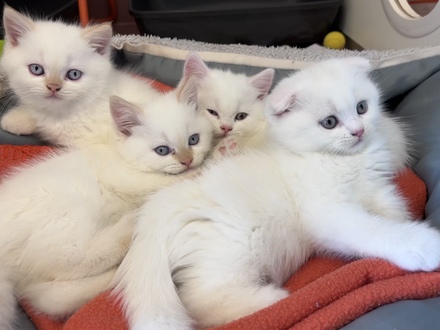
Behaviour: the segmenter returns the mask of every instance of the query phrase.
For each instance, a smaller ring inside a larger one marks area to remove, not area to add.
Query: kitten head
[[[265,107],[266,115],[270,124],[270,135],[280,144],[297,153],[306,152],[319,152],[349,155],[362,151],[375,135],[381,115],[378,89],[368,76],[370,65],[368,60],[358,57],[341,59],[334,59],[321,62],[302,70],[291,76],[280,81],[269,96]]]
[[[212,130],[204,115],[200,113],[196,106],[197,98],[197,82],[193,79],[189,79],[179,91],[173,91],[166,94],[160,94],[153,98],[147,103],[141,106],[130,103],[116,96],[110,97],[110,108],[119,137],[118,148],[122,157],[139,169],[145,171],[151,171],[169,174],[178,174],[192,168],[198,167],[204,160],[211,148],[212,138]]]
[[[99,95],[100,91],[104,89],[112,69],[110,58],[110,44],[112,33],[111,25],[107,23],[82,28],[78,26],[44,20],[34,20],[16,11],[10,7],[5,6],[3,17],[6,43],[1,61],[1,67],[8,77],[10,86],[19,98],[21,103],[39,107],[49,110],[54,107],[59,110],[66,106],[89,99],[94,95]]]
[[[230,71],[224,71],[216,69],[209,69],[197,53],[190,53],[184,65],[183,77],[182,82],[191,77],[195,77],[200,80],[200,87],[198,93],[198,104],[200,109],[204,113],[211,123],[217,138],[221,138],[227,135],[250,135],[257,131],[265,121],[263,111],[263,101],[267,95],[271,86],[274,74],[274,69],[267,69],[253,76],[249,77],[243,74],[237,74]]]

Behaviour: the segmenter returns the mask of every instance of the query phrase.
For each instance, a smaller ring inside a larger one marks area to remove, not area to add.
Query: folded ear
[[[139,117],[140,113],[139,109],[131,103],[126,101],[118,96],[112,95],[110,98],[110,108],[111,114],[118,130],[120,132],[127,137],[132,135],[133,128],[142,124]]]
[[[110,22],[103,23],[89,26],[84,28],[82,35],[84,39],[88,42],[91,47],[95,49],[98,53],[102,55],[106,54],[110,52],[110,48],[112,35],[112,27]]]
[[[262,100],[267,96],[270,89],[273,81],[275,70],[270,68],[266,69],[255,75],[250,77],[250,81],[251,85],[255,87],[259,92],[258,99]]]
[[[183,74],[183,78],[188,78],[193,76],[198,78],[201,79],[207,76],[209,72],[209,69],[205,63],[202,59],[198,54],[194,52],[190,52],[188,55],[184,64]]]
[[[13,9],[12,7],[5,5],[3,15],[3,22],[5,33],[5,40],[15,46],[19,45],[19,39],[32,30],[34,26],[33,20],[26,16]]]
[[[278,83],[269,95],[266,101],[266,114],[273,116],[280,116],[293,110],[294,109],[297,98],[296,96],[297,92],[295,89],[295,79],[289,78],[285,78]]]
[[[179,102],[181,102],[185,103],[189,105],[196,105],[198,101],[198,96],[199,80],[194,77],[190,77],[184,81],[177,91],[177,95]]]

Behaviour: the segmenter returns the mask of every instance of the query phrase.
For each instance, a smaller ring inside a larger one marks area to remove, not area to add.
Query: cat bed
[[[115,36],[114,41],[114,58],[118,65],[134,68],[139,74],[153,78],[174,87],[181,75],[183,63],[188,50],[196,50],[210,66],[231,69],[238,72],[255,73],[266,67],[273,67],[277,69],[276,81],[313,61],[334,57],[360,55],[371,59],[375,68],[372,74],[381,87],[388,109],[408,123],[411,127],[413,147],[417,152],[413,168],[403,173],[398,179],[400,188],[407,198],[414,213],[440,227],[440,131],[439,90],[440,84],[440,47],[383,52],[371,51],[337,51],[314,47],[306,49],[297,49],[286,47],[271,48],[237,45],[215,45],[191,41],[134,36]],[[367,259],[352,261],[329,258],[313,258],[286,282],[286,286],[292,293],[288,298],[257,313],[218,328],[223,329],[332,329],[342,327],[346,329],[434,329],[440,322],[439,308],[440,304],[440,273],[407,273],[381,260]],[[38,329],[123,329],[127,327],[118,304],[106,293],[91,301],[65,322],[56,322],[36,313],[24,303],[24,307]],[[48,147],[34,146],[11,146],[4,143],[27,144],[23,138],[0,132],[0,155],[2,173],[9,168],[41,153],[47,152]],[[42,144],[37,138],[27,137],[37,144]]]

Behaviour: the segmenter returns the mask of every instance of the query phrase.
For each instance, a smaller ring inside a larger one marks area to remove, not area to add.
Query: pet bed
[[[412,211],[418,218],[424,218],[440,228],[440,155],[440,107],[438,90],[440,86],[440,47],[385,52],[365,51],[332,51],[317,47],[298,49],[286,47],[270,48],[236,45],[215,45],[197,42],[134,36],[115,36],[113,40],[115,63],[120,66],[130,67],[140,74],[175,87],[182,71],[182,66],[188,50],[196,50],[211,67],[229,68],[237,72],[254,73],[265,67],[275,67],[276,71],[276,81],[311,62],[332,57],[360,55],[371,59],[375,67],[372,74],[381,87],[387,108],[410,125],[412,132],[411,140],[417,153],[413,167],[403,173],[396,179],[402,192],[407,198]],[[284,284],[292,292],[288,298],[257,313],[218,328],[224,329],[435,329],[440,322],[440,272],[420,273],[408,273],[382,260],[366,259],[353,261],[322,257],[311,259]],[[23,306],[33,323],[25,325],[25,316],[21,316],[22,323],[17,329],[86,329],[127,329],[119,304],[106,293],[97,297],[64,322],[56,322],[36,313],[23,302]],[[21,146],[25,144],[43,144],[35,137],[16,137],[0,131],[0,169],[3,173],[10,168],[46,151],[48,146]],[[166,88],[159,84],[157,88]]]

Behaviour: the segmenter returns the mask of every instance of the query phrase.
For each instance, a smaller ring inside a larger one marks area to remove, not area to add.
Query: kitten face
[[[361,58],[349,58],[345,59],[324,61],[282,80],[274,89],[268,99],[266,110],[266,115],[271,124],[271,133],[277,141],[295,152],[320,152],[350,155],[362,151],[374,137],[377,124],[381,116],[381,110],[379,102],[379,93],[375,85],[368,77],[369,62]]]
[[[200,86],[198,92],[198,104],[200,109],[205,115],[210,122],[217,138],[221,138],[232,135],[246,135],[251,134],[258,130],[262,122],[264,122],[263,105],[263,100],[266,96],[271,86],[274,73],[273,69],[267,69],[252,77],[248,77],[242,74],[236,74],[229,71],[225,71],[213,69],[209,69],[200,57],[195,53],[191,53],[187,59],[184,66],[184,78],[194,76],[200,79]]]
[[[119,148],[121,155],[128,161],[141,169],[169,174],[178,174],[201,165],[211,148],[212,138],[212,131],[206,118],[197,109],[196,102],[196,93],[189,95],[182,95],[185,91],[179,93],[175,91],[170,93],[158,96],[150,101],[141,109],[117,97],[112,97],[110,104],[112,113],[123,140]],[[194,82],[193,87],[195,92],[197,87]]]
[[[112,67],[109,57],[109,47],[112,31],[110,25],[104,24],[83,28],[58,22],[42,21],[34,21],[6,6],[4,13],[4,24],[6,39],[4,54],[1,60],[1,66],[7,75],[11,87],[17,95],[22,103],[51,110],[54,106],[58,109],[70,104],[78,103],[88,99],[93,95],[97,95],[106,86]]]

